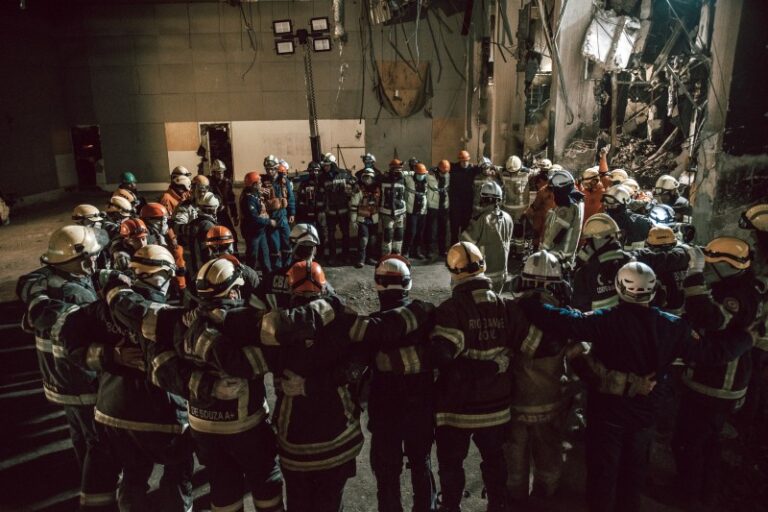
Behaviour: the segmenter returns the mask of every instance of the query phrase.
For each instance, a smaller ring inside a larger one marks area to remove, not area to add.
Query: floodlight
[[[312,32],[324,32],[329,30],[329,21],[327,17],[319,17],[310,19],[310,26]]]
[[[275,36],[278,36],[292,34],[293,30],[292,29],[292,22],[288,18],[284,20],[276,20],[272,22],[273,26],[273,32]]]
[[[276,51],[278,55],[287,55],[295,53],[294,41],[290,40],[291,41],[276,41]]]
[[[331,41],[329,37],[314,37],[312,43],[313,41],[313,48],[315,52],[324,52],[331,51]]]

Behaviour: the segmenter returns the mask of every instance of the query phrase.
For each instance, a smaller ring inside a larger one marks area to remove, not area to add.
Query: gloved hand
[[[287,396],[293,397],[301,395],[306,396],[305,385],[306,379],[298,375],[291,371],[286,369],[283,373],[283,377],[280,382],[283,393]]]
[[[277,225],[277,223],[275,219],[270,219],[269,223],[270,225],[270,227],[275,228]]]
[[[117,346],[113,348],[113,362],[120,365],[142,371],[146,371],[143,353],[139,347],[121,346]]]
[[[247,380],[240,378],[236,378],[229,377],[218,379],[214,384],[212,393],[214,397],[220,400],[232,400],[238,398],[247,384]]]
[[[687,248],[687,252],[689,257],[689,264],[688,271],[687,275],[690,275],[703,272],[705,264],[705,257],[703,252],[701,248],[694,245],[692,245]]]

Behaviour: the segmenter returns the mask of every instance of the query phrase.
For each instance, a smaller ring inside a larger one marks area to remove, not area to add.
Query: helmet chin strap
[[[157,272],[159,273],[152,274],[148,277],[139,277],[135,284],[160,293],[164,295],[167,293],[171,280],[172,276],[168,275],[161,283],[159,279],[154,279],[166,274],[163,272]]]

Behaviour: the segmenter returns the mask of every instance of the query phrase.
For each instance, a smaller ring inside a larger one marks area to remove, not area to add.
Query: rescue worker
[[[480,173],[480,168],[471,164],[469,152],[463,149],[458,155],[458,161],[451,165],[451,185],[448,191],[450,207],[449,211],[450,223],[450,243],[454,244],[458,241],[461,234],[468,227],[472,217],[473,191],[475,177]]]
[[[105,215],[99,209],[92,205],[88,204],[79,204],[73,210],[71,219],[77,224],[82,226],[91,227],[95,229],[102,229]]]
[[[631,201],[630,191],[622,185],[616,185],[608,189],[604,192],[602,200],[604,205],[605,211],[617,224],[621,230],[623,247],[628,250],[644,247],[649,231],[653,224],[649,219],[641,215],[635,214],[628,210],[628,206]]]
[[[491,181],[495,182],[501,186],[503,184],[501,179],[497,172],[496,168],[490,159],[483,156],[479,164],[480,171],[475,177],[473,181],[473,192],[472,215],[474,216],[478,214],[482,208],[480,206],[480,198],[483,185],[487,182]]]
[[[578,188],[580,192],[584,195],[584,216],[583,220],[584,224],[593,215],[597,213],[602,213],[604,209],[602,202],[602,197],[605,189],[600,181],[599,172],[599,168],[596,166],[584,170]]]
[[[357,188],[350,201],[350,220],[353,227],[353,233],[357,232],[358,242],[358,250],[357,259],[354,266],[361,269],[365,263],[376,264],[375,258],[377,237],[379,222],[379,210],[381,203],[381,185],[377,182],[375,171],[368,167],[359,173]]]
[[[616,185],[620,185],[630,178],[628,174],[624,169],[617,168],[609,171],[607,175],[611,182],[612,186]]]
[[[103,225],[103,229],[108,233],[110,239],[113,239],[119,235],[120,224],[126,220],[136,215],[136,213],[131,204],[127,199],[119,196],[113,196],[110,199],[106,209],[106,218]]]
[[[667,374],[673,361],[677,358],[702,364],[727,361],[750,344],[749,336],[737,330],[724,331],[702,338],[682,319],[649,306],[656,291],[656,277],[651,268],[641,262],[630,262],[621,267],[615,278],[615,285],[621,301],[618,306],[585,314],[577,310],[560,308],[532,299],[521,299],[519,304],[528,319],[539,329],[554,336],[590,341],[592,356],[610,370],[660,378]],[[602,393],[598,386],[588,383],[586,447],[587,481],[586,493],[589,509],[596,511],[635,511],[640,509],[640,494],[646,479],[650,446],[661,394],[656,388],[647,395],[637,394],[629,386],[625,396],[614,396]]]
[[[747,229],[751,230],[757,257],[754,259],[753,264],[757,275],[762,277],[766,275],[765,267],[768,262],[768,204],[761,203],[752,206],[743,212],[739,220],[739,226],[743,229]]]
[[[120,177],[120,181],[118,188],[130,191],[135,196],[135,201],[133,204],[135,210],[139,211],[147,202],[145,198],[139,194],[137,186],[138,184],[136,177],[132,172],[123,172]]]
[[[381,187],[381,198],[380,216],[382,237],[381,248],[381,254],[386,255],[392,253],[400,254],[402,252],[405,218],[407,208],[405,194],[405,185],[402,161],[394,158],[389,164],[388,172],[379,180]]]
[[[374,170],[375,175],[377,178],[383,174],[381,170],[376,167],[376,159],[374,155],[370,153],[365,153],[367,154],[361,155],[361,159],[363,164],[363,171],[365,168],[369,168]],[[363,172],[362,170],[357,173]]]
[[[548,170],[542,170],[532,177],[532,186],[536,191],[535,198],[526,211],[525,215],[531,225],[533,230],[534,246],[536,248],[540,245],[543,236],[548,212],[555,207],[554,195],[549,183],[550,176]]]
[[[501,293],[507,280],[507,264],[514,231],[514,224],[511,216],[501,209],[502,193],[501,187],[495,182],[489,181],[483,185],[481,201],[482,210],[473,219],[467,230],[462,233],[461,239],[476,245],[482,252],[486,267],[484,276],[492,282],[492,289],[497,293]]]
[[[235,238],[234,248],[237,249],[237,240],[235,227],[239,224],[239,220],[232,180],[226,174],[227,169],[225,164],[219,159],[215,159],[212,164],[210,181],[211,191],[218,196],[221,206],[217,216],[221,225],[227,227]]]
[[[547,214],[541,246],[542,248],[555,253],[568,268],[572,268],[580,237],[584,212],[584,195],[575,188],[575,182],[569,171],[555,171],[548,184],[552,190],[555,204],[555,208],[551,209]]]
[[[719,487],[721,450],[720,433],[726,421],[738,402],[744,399],[750,379],[752,356],[750,346],[734,352],[727,362],[719,361],[715,364],[689,366],[683,373],[684,394],[681,398],[672,445],[678,471],[685,495],[693,504],[714,505]],[[692,275],[685,283],[685,299],[686,318],[705,335],[714,332],[747,333],[757,316],[760,306],[760,297],[755,287],[755,278],[751,268],[752,253],[748,243],[740,239],[731,237],[718,237],[709,242],[703,251],[706,263],[705,273]]]
[[[147,245],[148,230],[142,219],[128,219],[120,225],[119,237],[112,241],[109,250],[112,262],[112,267],[117,270],[126,271],[132,256],[138,249]]]
[[[419,323],[415,330],[392,345],[377,351],[373,357],[368,410],[369,417],[368,428],[371,433],[370,464],[377,482],[378,510],[382,512],[402,512],[400,481],[404,455],[408,460],[413,496],[413,512],[432,512],[436,510],[437,494],[431,468],[430,454],[434,438],[433,373],[429,358],[429,335],[434,322],[431,316],[425,321]],[[376,317],[387,311],[405,307],[415,301],[408,296],[412,285],[410,265],[402,256],[385,256],[376,266],[374,276],[381,312],[371,315]],[[425,302],[424,309],[432,309]]]
[[[422,249],[424,245],[424,233],[427,211],[427,178],[428,172],[426,166],[422,163],[416,163],[412,174],[405,176],[406,219],[407,225],[405,232],[406,236],[403,243],[403,254],[411,259],[426,259]]]
[[[629,210],[640,215],[648,215],[653,203],[653,197],[651,193],[646,191],[641,190],[639,184],[635,179],[629,178],[621,184],[630,191],[631,202],[628,206]]]
[[[530,203],[530,170],[523,167],[522,162],[518,156],[513,155],[508,158],[501,178],[503,185],[504,197],[502,209],[510,215],[514,222],[514,229],[511,250],[512,254],[521,257],[525,254],[528,240],[531,235],[530,228],[524,214]]]
[[[218,224],[217,212],[219,211],[220,205],[218,197],[210,191],[197,201],[197,216],[185,228],[186,236],[189,245],[185,247],[185,261],[190,275],[197,275],[197,273],[204,263],[208,261],[209,255],[206,244],[206,236],[209,230]]]
[[[175,232],[170,228],[169,223],[170,214],[166,208],[160,203],[147,203],[140,212],[140,217],[147,227],[148,231],[148,244],[159,245],[167,249],[174,257],[176,268],[176,275],[174,279],[179,291],[183,291],[186,286],[186,267],[184,259],[183,249],[179,244]]]
[[[138,203],[138,199],[134,193],[127,189],[122,188],[118,188],[112,193],[112,197],[121,197],[127,200],[131,205],[134,211],[138,211],[137,207]]]
[[[607,160],[607,155],[610,150],[611,146],[609,143],[601,148],[598,152],[598,170],[600,181],[606,191],[613,185],[612,181],[608,175],[609,173],[609,168]]]
[[[148,328],[147,317],[157,315],[166,300],[170,284],[175,272],[174,258],[166,249],[156,245],[148,245],[138,250],[131,259],[130,269],[136,277],[132,287],[109,287],[106,296],[112,317],[124,330],[124,344],[137,344],[144,355],[144,363],[137,368],[113,373],[107,369],[101,373],[99,393],[95,414],[99,437],[117,465],[110,471],[101,471],[100,485],[106,490],[115,488],[121,468],[122,476],[118,498],[121,510],[149,510],[148,483],[155,464],[163,465],[163,475],[159,482],[158,505],[162,510],[185,512],[192,507],[193,448],[188,428],[189,424],[185,401],[179,396],[159,388],[151,380],[153,344],[157,338],[156,324]]]
[[[279,158],[274,155],[270,154],[271,155],[266,156],[263,161],[263,165],[265,172],[268,176],[273,177],[276,173],[276,169],[280,162]],[[271,179],[270,179],[266,181],[271,181]]]
[[[439,370],[436,386],[436,446],[442,497],[440,510],[446,512],[459,511],[465,484],[463,464],[471,438],[479,450],[482,461],[480,467],[490,512],[508,510],[506,489],[507,469],[502,449],[511,420],[510,403],[511,387],[508,352],[519,349],[528,332],[528,323],[516,304],[491,291],[491,282],[484,274],[486,265],[480,249],[470,242],[459,242],[448,251],[446,265],[451,275],[452,296],[437,308],[435,326],[431,334],[433,357]]]
[[[297,182],[295,195],[297,204],[297,223],[308,223],[318,227],[324,224],[324,210],[319,185],[320,164],[314,161],[309,163],[306,174],[300,176]]]
[[[191,192],[192,181],[187,175],[179,174],[172,177],[168,188],[162,195],[159,201],[168,211],[170,216],[172,216],[177,206],[182,203],[188,200]]]
[[[251,171],[244,176],[244,187],[239,200],[240,216],[242,220],[240,228],[246,245],[246,265],[259,271],[266,272],[271,272],[272,268],[267,241],[267,228],[271,220],[268,215],[261,194],[261,175],[256,171]]]
[[[653,268],[657,276],[659,289],[651,305],[681,317],[683,313],[685,297],[683,292],[685,279],[688,275],[688,268],[672,271],[665,271],[660,268],[655,268],[652,262],[644,261]],[[670,253],[681,245],[671,228],[664,226],[654,226],[649,232],[645,247],[657,253]]]
[[[582,311],[598,310],[618,305],[619,299],[614,282],[619,269],[634,258],[644,263],[662,274],[689,270],[696,262],[698,251],[677,246],[664,251],[655,251],[647,248],[626,252],[622,250],[619,227],[609,215],[602,213],[593,215],[584,225],[583,233],[584,245],[577,254],[573,285],[574,293],[572,306]]]
[[[348,171],[341,169],[337,166],[335,157],[330,153],[326,153],[321,162],[320,189],[323,202],[327,232],[326,243],[329,254],[329,262],[337,263],[337,250],[336,231],[338,226],[342,236],[341,260],[346,260],[349,256],[349,237],[350,233],[349,218],[349,198],[351,194],[351,188],[354,184],[354,180]]]
[[[173,168],[171,172],[171,179],[172,179],[178,176],[184,176],[192,180],[192,174],[184,165],[180,165]]]
[[[49,240],[47,252],[41,257],[43,267],[18,279],[16,293],[27,309],[21,323],[25,330],[34,332],[36,353],[46,400],[63,407],[77,461],[82,471],[88,448],[95,443],[96,435],[93,419],[93,407],[96,402],[97,380],[94,374],[86,371],[65,358],[65,354],[51,330],[55,325],[43,314],[44,299],[52,298],[73,306],[82,306],[98,300],[92,279],[96,269],[96,261],[106,242],[94,228],[80,226],[65,226],[54,231]],[[63,316],[59,313],[54,319]]]
[[[271,229],[270,246],[273,267],[285,265],[290,257],[291,249],[289,237],[290,233],[290,226],[295,220],[295,200],[293,186],[287,177],[288,167],[283,164],[278,164],[275,175],[271,183],[272,197],[279,201],[279,207],[271,213],[271,220],[276,221]]]
[[[207,261],[218,258],[220,256],[234,254],[234,237],[232,232],[225,226],[218,225],[209,229],[205,236],[205,245],[208,251]]]
[[[197,216],[198,212],[198,203],[204,196],[210,192],[210,181],[206,176],[199,174],[192,179],[192,183],[191,194],[186,200],[175,207],[172,214],[172,221],[171,225],[179,237],[180,243],[188,251],[191,241],[188,237],[188,227]]]
[[[427,177],[427,214],[425,230],[425,244],[427,248],[427,258],[431,260],[436,256],[444,257],[447,250],[448,220],[450,208],[449,196],[451,163],[447,160],[441,160],[436,168],[431,169]]]
[[[680,183],[674,177],[667,175],[662,175],[656,181],[654,188],[654,196],[663,204],[671,206],[675,212],[675,219],[677,222],[692,223],[692,208],[688,200],[679,194]]]

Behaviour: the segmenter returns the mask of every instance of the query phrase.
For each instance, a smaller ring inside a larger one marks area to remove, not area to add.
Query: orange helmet
[[[129,238],[133,239],[146,238],[148,234],[148,230],[144,222],[140,219],[128,219],[120,224],[120,236],[123,238]]]
[[[392,160],[391,160],[389,164],[389,168],[391,169],[396,168],[402,168],[403,164],[403,162],[396,158]]]
[[[260,174],[256,171],[251,171],[245,175],[244,180],[244,187],[250,187],[257,183],[261,183],[261,178]]]
[[[461,161],[469,161],[470,159],[470,155],[468,151],[464,150],[463,150],[459,152],[458,156],[458,160]]]
[[[148,219],[168,217],[169,215],[168,211],[163,205],[159,203],[151,202],[142,207],[140,214],[141,219]]]
[[[426,166],[422,163],[418,163],[417,165],[416,163],[414,170],[415,174],[422,175],[427,174],[428,172]]]
[[[218,225],[209,229],[206,234],[205,240],[205,244],[207,247],[227,245],[234,243],[234,237],[231,231],[227,227]]]
[[[288,282],[291,288],[292,295],[319,295],[325,291],[327,283],[323,268],[315,261],[309,261],[303,260],[292,265],[287,274]]]
[[[448,160],[441,160],[438,164],[438,168],[440,172],[445,173],[449,172],[451,164]]]

